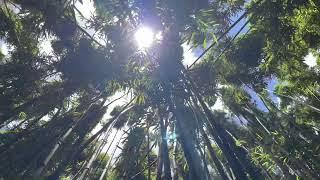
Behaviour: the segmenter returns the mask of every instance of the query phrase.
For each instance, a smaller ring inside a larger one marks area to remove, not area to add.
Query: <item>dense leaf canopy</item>
[[[0,2],[0,71],[0,179],[139,179],[191,180],[224,179],[320,179],[320,124],[319,120],[320,106],[319,66],[320,48],[320,2],[315,0],[124,0],[4,0]],[[143,27],[151,28],[154,37],[150,47],[142,47],[137,43],[136,32]],[[196,57],[190,62],[186,61],[189,48]]]

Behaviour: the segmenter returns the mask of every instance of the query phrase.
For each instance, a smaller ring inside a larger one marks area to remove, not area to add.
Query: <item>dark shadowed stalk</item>
[[[178,144],[177,140],[174,141],[173,154],[174,155],[173,158],[172,162],[173,166],[173,178],[171,179],[175,180],[178,180],[179,178],[179,168],[177,162],[178,148]],[[175,128],[176,130],[176,127]]]
[[[87,163],[79,178],[78,179],[78,180],[82,180],[83,179],[87,176],[89,170],[90,172],[91,168],[91,167],[93,163],[96,159],[100,153],[101,151],[105,146],[107,141],[105,140],[109,137],[107,132],[106,134],[102,141],[101,145],[99,145],[99,147],[95,149],[91,157]],[[100,138],[97,138],[97,142],[99,139]]]
[[[207,161],[205,157],[205,153],[204,155],[205,152],[203,152],[201,146],[200,142],[198,138],[196,138],[196,143],[198,150],[200,154],[200,157],[203,163],[204,170],[206,174],[206,178],[209,179],[211,179],[211,176],[209,172],[208,167]]]
[[[201,106],[207,118],[208,128],[209,131],[218,145],[222,150],[232,169],[236,177],[240,179],[248,179],[246,175],[245,171],[236,156],[234,151],[232,150],[228,141],[225,136],[227,136],[225,130],[217,124],[217,122],[214,118],[214,116],[201,97],[191,79],[187,74],[185,74],[187,79],[190,84],[186,83],[187,87],[188,85],[189,92],[193,92],[190,90],[193,90],[196,97],[200,103]]]
[[[82,119],[86,119],[84,118],[86,117],[88,112],[91,108],[93,104],[90,104],[89,108],[87,110],[83,115],[83,117],[79,118],[79,120],[71,126],[63,136],[59,139],[57,143],[54,147],[50,152],[43,162],[41,166],[37,169],[34,175],[35,178],[41,177],[40,176],[43,170],[47,165],[48,163],[59,148],[64,142],[71,133],[77,126]],[[118,100],[119,98],[112,101],[101,109],[103,110],[101,111],[105,112],[106,108],[111,104]],[[103,105],[105,101],[102,101],[100,105],[103,106]],[[100,132],[95,138],[100,134],[103,132]]]
[[[150,152],[148,149],[147,156],[147,163],[148,169],[147,176],[147,180],[151,180],[151,169],[150,165],[151,167],[150,162]],[[148,120],[147,121],[147,146],[149,150],[150,146],[150,132],[149,134],[150,124]],[[152,147],[151,148],[152,150]]]
[[[88,162],[87,158],[81,165],[77,172],[75,174],[72,178],[73,179],[77,179],[77,177],[81,174],[79,173],[83,172],[83,169],[86,168]],[[100,147],[95,147],[95,145],[99,140],[102,135],[101,133],[95,140],[92,145],[91,148],[93,147],[94,148],[92,156],[93,154],[94,156],[94,154],[98,149],[99,148],[101,147],[99,146]]]
[[[77,126],[81,120],[83,120],[87,115],[93,104],[91,104],[87,110],[83,115],[83,116],[78,119],[67,131],[58,141],[55,145],[53,149],[52,149],[44,160],[41,165],[36,171],[34,175],[34,178],[38,179],[40,176],[42,172],[49,162],[54,155],[62,144],[65,143],[65,142],[67,138]]]
[[[161,180],[162,173],[163,167],[162,152],[162,143],[160,139],[159,146],[158,155],[157,160],[158,158],[157,169],[156,180]]]
[[[148,165],[148,166],[144,168],[139,172],[135,174],[135,175],[128,179],[132,180],[137,176],[144,172],[146,169],[150,169],[152,165],[156,163],[158,159],[155,160]]]
[[[218,172],[223,180],[228,180],[228,173],[225,171],[222,163],[218,158],[213,148],[212,147],[211,142],[208,137],[203,128],[204,128],[203,126],[199,126],[199,129],[204,141],[205,146],[208,148],[210,155],[210,156],[214,163],[218,171]],[[189,107],[190,106],[192,111],[195,118],[199,123],[203,124],[203,120],[202,122],[201,117],[198,118],[198,116],[196,112],[192,106],[190,101],[189,103]]]
[[[113,126],[112,128],[111,126],[106,134],[106,138],[103,139],[101,145],[98,150],[97,153],[97,154],[94,158],[93,156],[93,160],[89,161],[90,163],[87,164],[86,168],[83,172],[82,174],[84,174],[83,177],[87,176],[92,170],[91,168],[93,163],[96,159],[103,149],[107,144],[107,141],[112,131]],[[106,151],[107,152],[108,152],[108,151],[111,146],[111,145],[115,139],[115,138],[118,133],[119,129],[117,129],[117,130],[111,141],[111,143],[108,147]],[[107,154],[107,153],[105,153],[101,160],[100,160],[96,163],[98,164],[103,161],[103,160]],[[99,167],[96,167],[94,173],[95,171],[94,175],[97,172],[98,168]],[[81,179],[83,178],[78,178]]]
[[[205,179],[205,173],[202,165],[201,164],[201,160],[197,151],[195,145],[193,141],[189,136],[190,136],[186,130],[187,129],[185,122],[183,122],[184,118],[180,111],[182,111],[184,107],[180,107],[182,103],[177,103],[175,104],[172,99],[172,92],[170,88],[170,85],[164,82],[163,87],[165,91],[165,98],[169,105],[169,109],[172,113],[174,118],[176,119],[175,124],[176,129],[179,134],[179,138],[178,138],[181,145],[187,162],[191,173],[191,178],[194,179],[204,180]]]
[[[77,159],[77,158],[82,151],[90,144],[102,133],[106,131],[110,126],[111,125],[117,122],[120,116],[121,116],[126,112],[132,108],[134,106],[130,106],[130,104],[134,101],[134,97],[130,102],[125,105],[117,116],[109,120],[98,132],[93,135],[80,146],[76,149],[74,151],[68,158],[63,161],[55,171],[49,178],[50,179],[54,180],[59,178],[60,174],[62,174],[64,171],[66,166],[71,162],[72,162]],[[114,99],[113,103],[115,101]]]
[[[176,110],[175,115],[177,119],[176,122],[177,131],[179,134],[179,140],[181,145],[184,152],[185,157],[189,167],[189,169],[191,173],[191,178],[194,179],[205,180],[205,174],[203,165],[201,164],[201,160],[194,143],[190,138],[185,130],[188,127],[186,127],[184,122],[181,122],[182,118],[182,116],[179,112],[179,110]]]
[[[167,127],[165,125],[164,120],[159,113],[158,111],[157,114],[157,115],[160,126],[161,139],[161,143],[162,151],[161,151],[163,159],[164,171],[164,178],[167,180],[173,179],[171,177],[170,159],[169,156],[169,151],[167,141]]]
[[[200,130],[203,138],[204,138],[205,143],[209,151],[211,159],[212,159],[218,171],[218,172],[222,178],[223,180],[227,180],[229,179],[226,172],[224,170],[223,165],[219,159],[218,158],[216,154],[216,153],[212,147],[211,143],[209,139],[202,128]]]

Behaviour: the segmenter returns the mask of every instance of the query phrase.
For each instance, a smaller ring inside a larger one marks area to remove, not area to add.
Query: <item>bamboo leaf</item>
[[[207,43],[207,38],[205,37],[203,41],[203,49],[206,49]]]

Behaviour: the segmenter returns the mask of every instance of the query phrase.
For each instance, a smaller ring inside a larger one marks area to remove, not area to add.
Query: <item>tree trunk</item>
[[[236,178],[245,180],[249,178],[246,175],[245,170],[242,166],[235,154],[235,153],[230,146],[229,142],[230,143],[226,137],[227,135],[226,131],[220,126],[214,118],[214,116],[205,103],[195,87],[191,79],[191,78],[186,75],[190,83],[190,84],[186,83],[190,90],[192,89],[202,108],[203,109],[208,121],[208,129],[211,134],[216,142],[223,152],[231,167],[236,177]]]
[[[107,155],[107,153],[111,147],[111,146],[113,143],[119,131],[119,130],[118,128],[110,143],[106,151],[106,152],[103,156],[101,160],[102,161]],[[98,169],[99,168],[96,168],[93,174],[97,174],[96,173]],[[111,133],[112,130],[111,130],[107,133]],[[102,148],[100,151],[101,153]]]
[[[124,132],[119,139],[119,141],[118,141],[114,150],[112,153],[112,154],[108,162],[104,168],[102,173],[99,178],[99,180],[103,180],[103,179],[107,173],[108,170],[114,155],[117,148],[121,141],[121,139],[124,134]],[[109,147],[111,147],[111,144],[113,143],[111,143]],[[108,152],[107,150],[106,154]]]
[[[156,180],[161,180],[162,172],[163,165],[162,154],[162,141],[161,143],[162,139],[159,144],[158,157],[157,171]]]
[[[77,147],[76,148],[72,154],[69,157],[59,164],[59,166],[54,172],[52,175],[50,175],[48,179],[55,180],[59,178],[60,174],[64,172],[66,166],[72,161],[76,160],[81,152],[95,139],[102,133],[107,130],[110,126],[110,125],[116,123],[119,118],[122,115],[127,111],[133,107],[133,106],[128,107],[133,101],[135,99],[132,99],[129,103],[124,106],[120,114],[117,116],[113,118],[100,129],[97,133],[93,135],[85,142],[81,145]],[[110,102],[109,104],[111,104]]]
[[[150,144],[150,136],[149,131],[150,125],[148,120],[147,122],[147,152],[148,150],[147,155],[147,165],[148,169],[147,176],[147,180],[151,180],[151,171],[150,162],[151,164],[150,160],[151,162],[150,155],[150,150],[149,152]],[[152,147],[151,148],[152,150]]]
[[[54,147],[49,153],[42,163],[42,165],[35,171],[34,178],[37,179],[39,178],[42,172],[49,162],[54,155],[63,143],[65,143],[65,141],[67,138],[79,124],[81,121],[86,120],[91,112],[92,110],[94,114],[93,116],[98,116],[100,115],[94,113],[98,113],[93,111],[97,110],[95,108],[94,110],[92,105],[94,104],[90,105],[88,109],[81,118],[70,127],[67,131],[58,141],[55,145]],[[102,103],[104,102],[100,103],[100,106],[104,104]],[[81,132],[84,134],[87,132]],[[78,138],[81,139],[81,138],[82,137]]]
[[[178,109],[175,110],[176,121],[176,125],[179,136],[180,143],[184,152],[190,171],[191,175],[191,179],[197,179],[202,180],[206,179],[205,177],[205,173],[204,168],[201,164],[201,160],[197,151],[196,150],[195,144],[191,137],[188,138],[187,132],[186,131],[187,127],[185,127],[185,123],[182,122],[182,117]]]
[[[206,145],[209,151],[211,157],[214,162],[219,174],[220,174],[220,175],[222,179],[223,180],[227,180],[229,179],[227,174],[224,170],[223,166],[221,162],[218,158],[213,148],[212,147],[211,143],[208,137],[205,133],[203,129],[201,127],[200,129],[201,133],[204,139]]]
[[[165,180],[169,180],[172,179],[171,174],[170,161],[169,156],[169,152],[167,142],[167,128],[165,126],[163,118],[158,114],[158,115],[160,126],[161,136],[161,140],[162,146],[161,144],[162,149],[161,153],[162,153],[164,168],[164,176]]]
[[[178,144],[176,139],[174,143],[174,147],[173,152],[174,152],[173,165],[173,180],[178,180],[179,176],[178,169],[179,168],[176,161],[177,161],[178,148]]]
[[[101,145],[98,145],[100,146],[95,149],[97,150],[94,150],[94,152],[91,157],[87,164],[86,164],[85,168],[78,179],[79,180],[85,179],[84,178],[88,175],[86,174],[90,173],[91,167],[93,163],[96,159],[105,145],[106,145],[107,141],[106,141],[109,136],[107,135],[109,134],[106,134],[101,143]],[[97,142],[99,139],[100,138],[97,138]]]

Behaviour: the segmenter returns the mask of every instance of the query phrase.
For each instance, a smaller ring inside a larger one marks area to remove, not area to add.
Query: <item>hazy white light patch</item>
[[[3,55],[7,56],[9,54],[9,50],[6,43],[4,41],[0,41],[0,50]]]
[[[304,63],[306,64],[311,68],[315,67],[317,64],[317,59],[314,55],[313,53],[309,52],[309,54],[308,55],[304,57]]]
[[[113,22],[116,23],[120,20],[117,16],[114,16],[113,18]]]
[[[83,0],[82,2],[84,3],[80,3],[78,0],[75,5],[76,7],[86,19],[90,19],[91,16],[95,14],[95,10],[93,1],[91,0]],[[78,13],[78,18],[81,17]]]
[[[110,114],[114,108],[114,107],[119,106],[120,106],[124,105],[130,101],[130,97],[129,95],[125,95],[124,97],[116,101],[108,106],[107,111],[104,115],[102,119],[103,122],[108,119],[111,118]],[[119,98],[125,94],[125,92],[123,91],[121,92],[117,92],[112,96],[109,99],[104,105],[106,105],[113,101],[114,100]],[[102,127],[100,123],[90,132],[93,134],[94,134],[99,131]]]
[[[121,91],[122,92],[117,92],[112,96],[111,96],[109,101],[107,101],[105,105],[109,104],[111,101],[115,101],[114,100],[119,98],[122,97],[122,98],[116,101],[108,106],[107,112],[103,118],[103,120],[108,119],[106,118],[111,118],[110,114],[111,112],[114,108],[114,107],[118,106],[122,106],[129,102],[130,101],[130,97],[129,94],[125,95],[127,92]]]
[[[132,97],[129,95],[125,95],[126,92],[124,91],[120,91],[122,92],[117,92],[112,96],[109,99],[104,105],[106,105],[113,101],[114,100],[119,98],[122,97],[122,98],[109,105],[107,111],[104,115],[102,119],[103,122],[107,121],[106,120],[111,118],[110,114],[114,108],[114,107],[118,106],[122,106],[129,102]],[[107,142],[111,142],[111,141],[115,135],[115,137],[114,141],[112,144],[108,143],[107,144],[103,149],[102,152],[105,152],[108,150],[108,156],[109,155],[111,155],[115,150],[114,158],[113,156],[112,163],[121,152],[121,149],[118,148],[117,145],[117,142],[122,138],[126,137],[126,135],[122,136],[123,132],[123,130],[119,130],[118,134],[117,131],[117,130],[113,128],[107,140]],[[99,122],[96,127],[91,131],[91,134],[94,134],[98,132],[102,127],[102,126]],[[121,143],[119,144],[118,145],[120,147],[122,147],[124,145]],[[124,129],[128,129],[127,125],[122,128]],[[108,149],[109,145],[110,147],[109,151]],[[101,137],[100,140],[102,140]]]
[[[40,53],[50,55],[53,53],[53,50],[51,42],[53,39],[54,38],[48,38],[41,40],[41,41],[39,45],[40,47],[39,49]]]
[[[79,25],[81,27],[93,38],[102,45],[106,45],[105,39],[104,35],[100,33],[95,31],[93,28],[89,28],[86,26],[87,20],[90,20],[92,16],[96,15],[95,7],[94,6],[94,2],[91,0],[83,0],[83,3],[80,3],[78,0],[75,5],[76,7],[80,12],[80,13],[76,11],[76,18]]]
[[[217,84],[217,88],[219,89],[231,87],[229,85],[221,84]]]
[[[162,32],[160,31],[155,35],[155,39],[158,41],[161,41],[163,39]]]
[[[195,61],[196,57],[194,52],[192,52],[190,45],[186,44],[188,43],[183,43],[185,44],[182,44],[183,51],[183,55],[184,59],[183,58],[183,63],[185,66],[189,66],[190,65]]]
[[[129,129],[129,127],[125,126],[120,130],[112,129],[112,130],[107,141],[111,143],[107,143],[107,144],[102,150],[102,152],[107,152],[107,153],[111,158],[112,154],[113,154],[113,159],[112,157],[111,163],[115,163],[114,162],[121,153],[122,151],[119,147],[123,148],[124,143],[123,145],[122,141],[127,137],[127,134],[123,131],[128,131]],[[114,138],[114,140],[112,143],[112,139]],[[120,142],[120,143],[117,142],[121,141]],[[114,155],[113,153],[114,152]]]
[[[219,97],[218,97],[215,103],[211,108],[211,109],[215,110],[219,110],[223,111],[227,110],[224,108],[224,104],[221,98]]]
[[[134,37],[135,35],[135,39],[140,49],[141,48],[147,48],[151,46],[155,38],[155,36],[153,32],[150,28],[146,27],[142,27],[140,28],[136,31]]]

